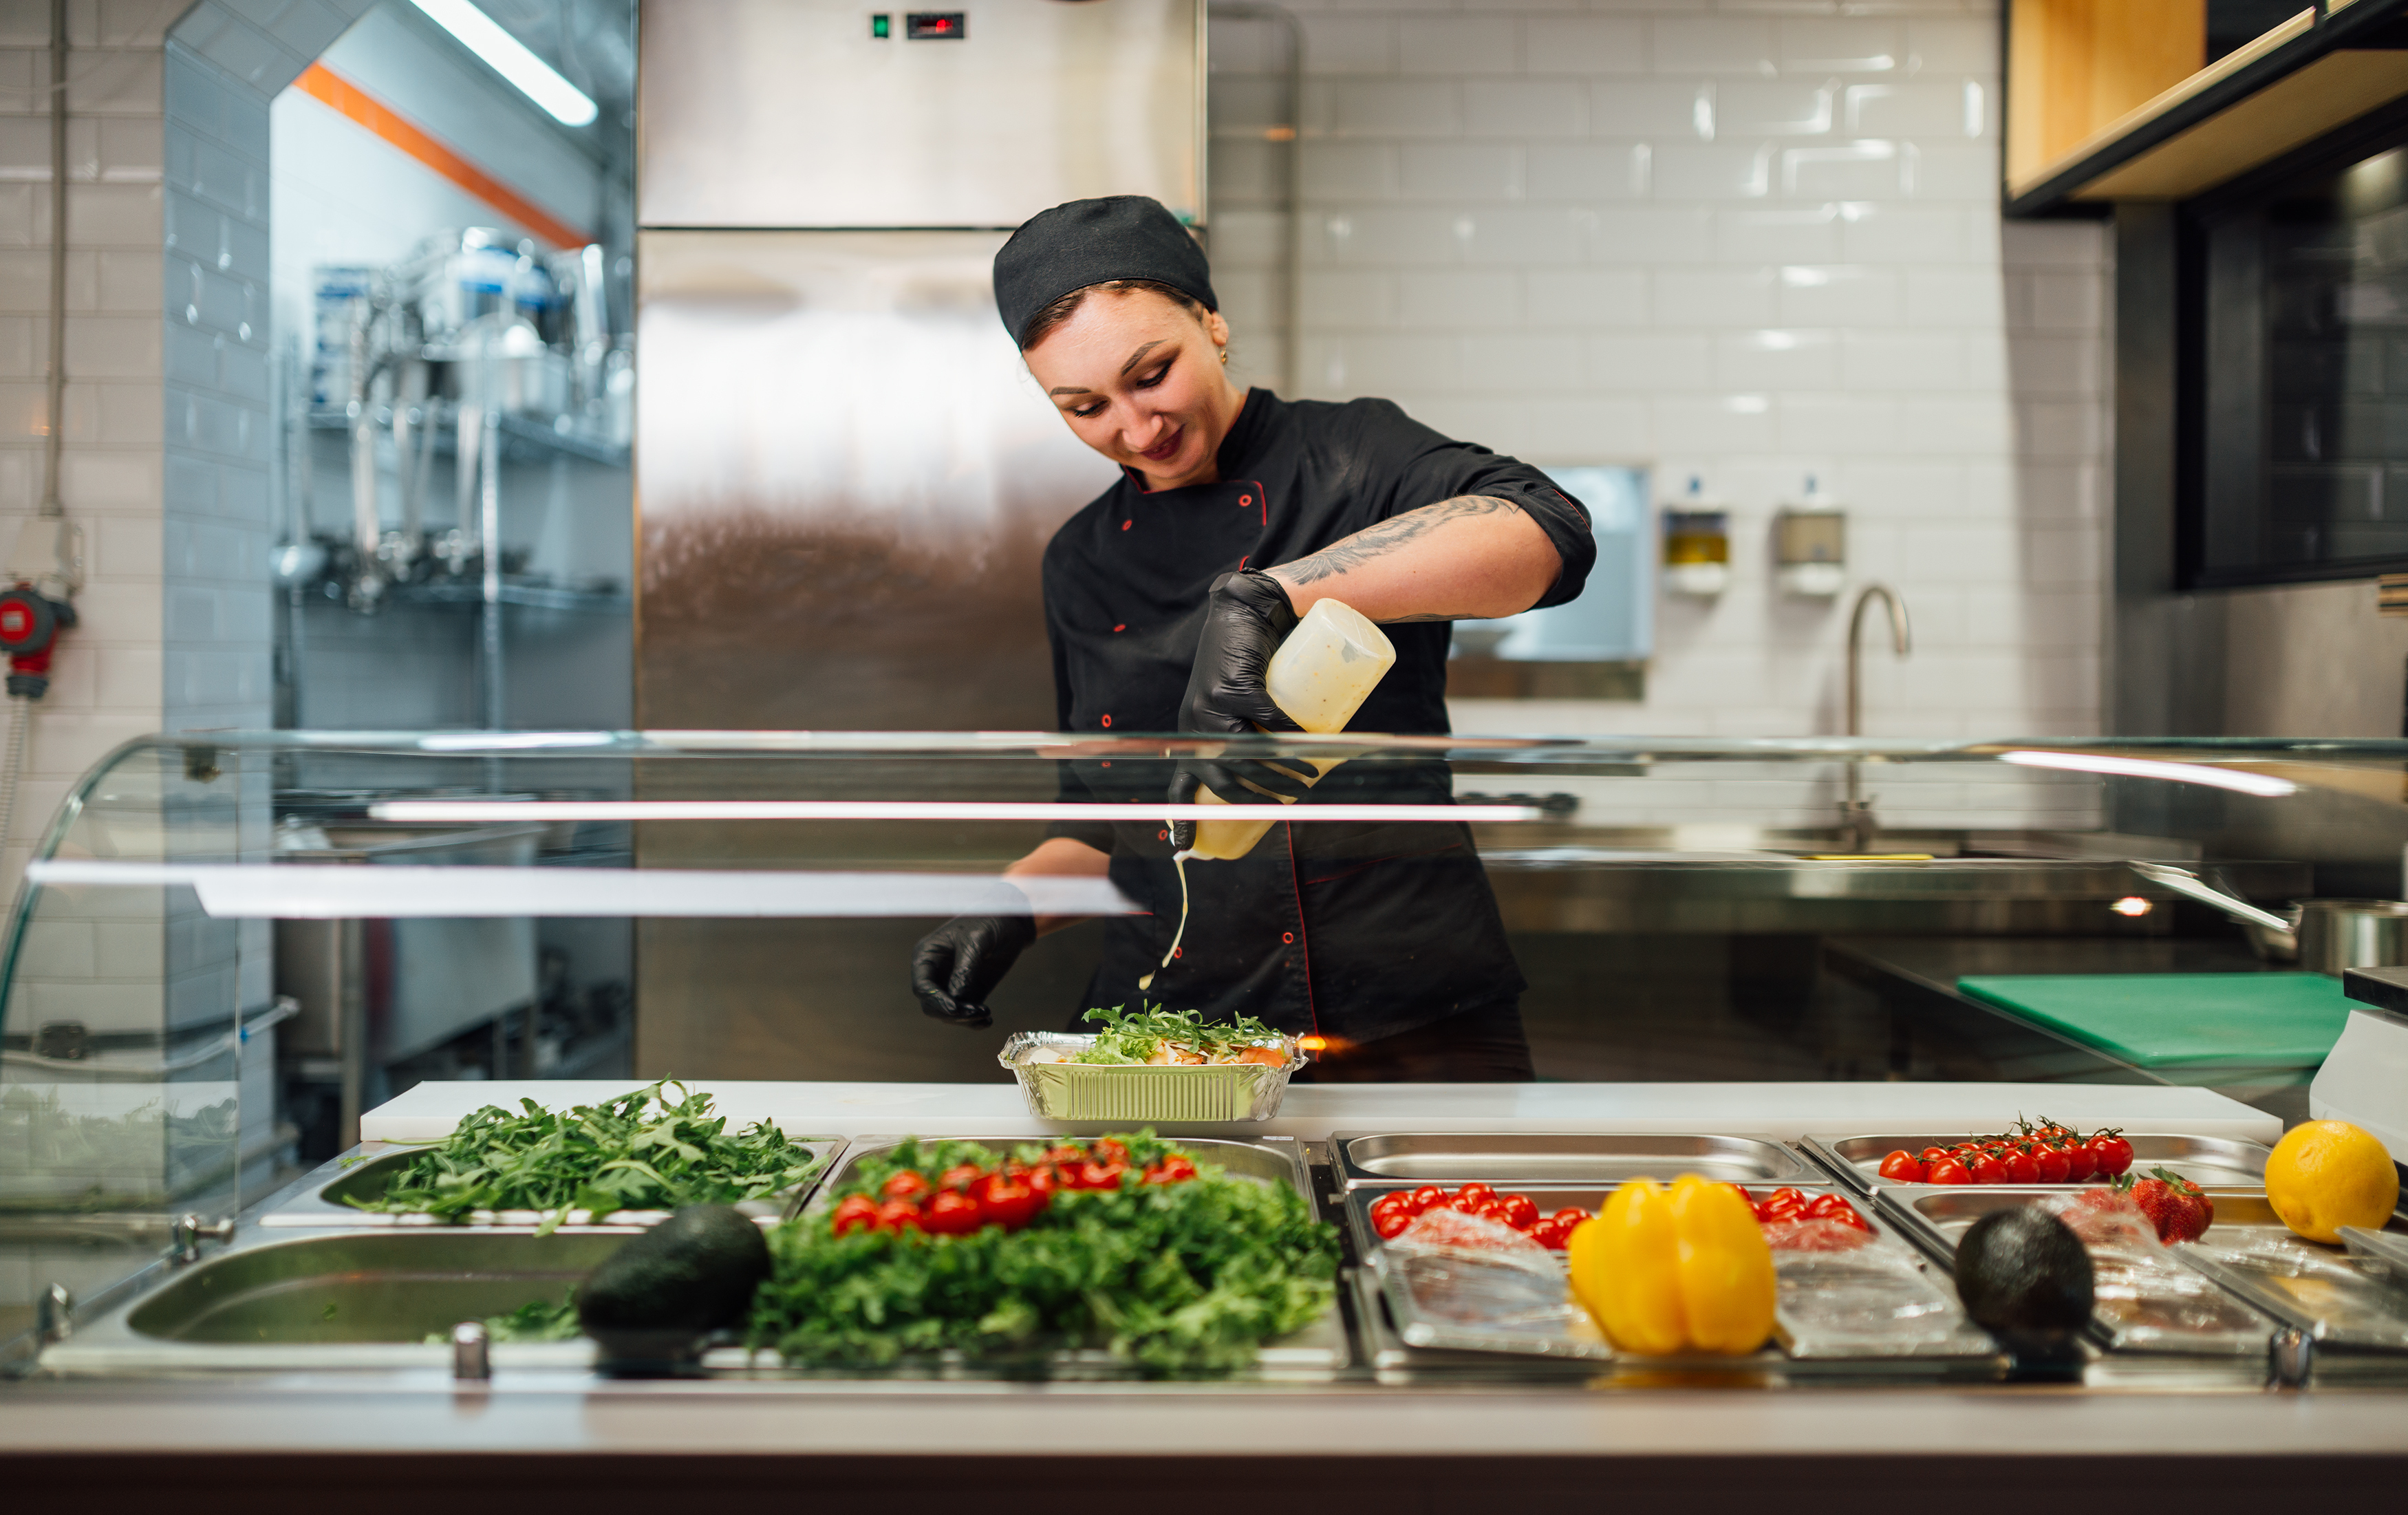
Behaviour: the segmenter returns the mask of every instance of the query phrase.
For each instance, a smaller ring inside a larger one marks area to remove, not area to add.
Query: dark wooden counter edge
[[[1063,1515],[1088,1510],[1168,1515],[1329,1515],[1356,1511],[1677,1509],[1684,1515],[1851,1512],[1893,1508],[1918,1494],[1950,1515],[2031,1515],[2034,1510],[2182,1511],[2184,1515],[2258,1515],[2358,1494],[2390,1508],[2408,1476],[2408,1456],[2394,1454],[2171,1456],[2134,1452],[1970,1453],[1563,1456],[1125,1455],[1036,1451],[1021,1455],[955,1455],[936,1450],[918,1455],[724,1453],[711,1455],[218,1453],[6,1456],[0,1470],[15,1509],[186,1515],[425,1515],[429,1512],[573,1510],[580,1515],[652,1515],[717,1508],[903,1511],[952,1506],[988,1515]]]
[[[823,1383],[813,1392],[539,1391],[459,1396],[437,1391],[347,1392],[328,1382],[250,1391],[189,1379],[179,1383],[22,1383],[0,1387],[0,1494],[9,1510],[251,1515],[452,1515],[463,1509],[686,1512],[721,1508],[729,1494],[789,1508],[914,1510],[959,1501],[983,1515],[1101,1510],[1226,1515],[1525,1508],[1532,1495],[1585,1509],[1661,1494],[1684,1515],[1885,1509],[1920,1494],[1944,1515],[2032,1515],[2035,1510],[2282,1511],[2338,1494],[2372,1494],[2388,1509],[2408,1483],[2408,1391],[2183,1393],[2061,1390],[1445,1392],[1335,1387],[1269,1393],[991,1387],[909,1394]]]

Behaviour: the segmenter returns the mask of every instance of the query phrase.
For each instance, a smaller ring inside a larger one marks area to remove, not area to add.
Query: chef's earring
[[[1226,347],[1219,350],[1219,361],[1225,367],[1228,361],[1228,353]]]

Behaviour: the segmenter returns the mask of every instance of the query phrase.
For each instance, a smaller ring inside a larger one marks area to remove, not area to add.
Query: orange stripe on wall
[[[294,80],[294,87],[324,104],[486,204],[538,237],[562,250],[580,247],[596,240],[592,235],[555,219],[364,91],[321,64],[312,64]]]

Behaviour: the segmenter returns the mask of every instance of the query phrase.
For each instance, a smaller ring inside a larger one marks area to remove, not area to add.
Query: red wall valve
[[[71,602],[46,597],[26,581],[0,593],[0,649],[9,659],[7,693],[38,700],[47,693],[49,669],[58,632],[77,624],[77,615]]]

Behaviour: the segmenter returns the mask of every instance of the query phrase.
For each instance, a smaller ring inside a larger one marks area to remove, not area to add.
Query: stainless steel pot
[[[2292,903],[2300,967],[2338,978],[2345,968],[2408,965],[2408,902],[2367,899],[2315,899]]]

